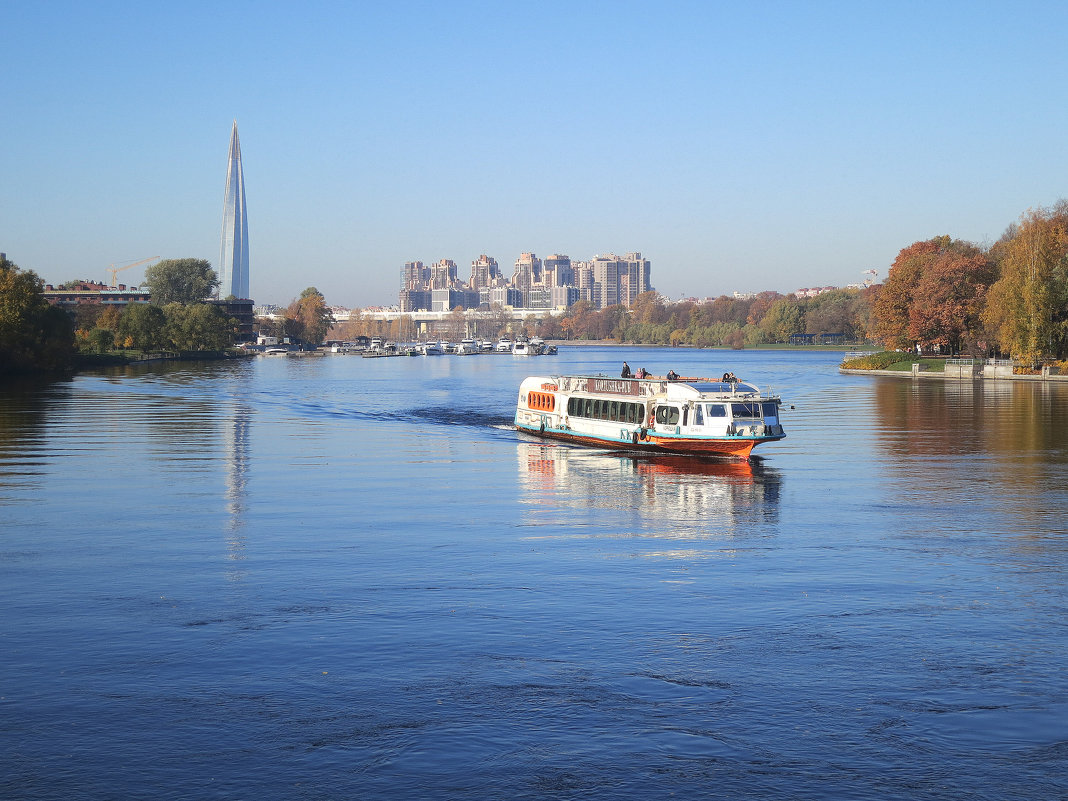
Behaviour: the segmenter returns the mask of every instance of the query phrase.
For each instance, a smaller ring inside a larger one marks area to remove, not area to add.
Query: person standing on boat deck
[[[631,378],[632,376],[629,366],[626,361],[624,361],[621,374],[621,378]]]

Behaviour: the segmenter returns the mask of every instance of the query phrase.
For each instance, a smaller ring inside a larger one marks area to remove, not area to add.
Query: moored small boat
[[[651,452],[748,458],[756,445],[785,438],[779,416],[780,398],[761,391],[749,382],[694,378],[665,379],[661,378],[612,378],[604,376],[538,376],[525,378],[520,388],[515,419],[517,430],[538,436],[597,447]]]

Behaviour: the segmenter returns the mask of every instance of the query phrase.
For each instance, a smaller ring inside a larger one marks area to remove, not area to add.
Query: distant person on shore
[[[625,360],[622,367],[621,378],[631,378],[632,374],[629,365]]]

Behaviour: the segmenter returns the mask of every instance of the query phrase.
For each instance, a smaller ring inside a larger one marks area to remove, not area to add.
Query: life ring
[[[655,412],[651,410],[648,417],[647,426],[648,428],[652,428],[655,423]]]

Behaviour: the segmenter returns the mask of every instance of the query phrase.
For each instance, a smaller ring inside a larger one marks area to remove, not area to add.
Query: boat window
[[[763,414],[766,421],[774,425],[777,420],[778,416],[778,407],[776,403],[763,403]]]
[[[658,424],[671,425],[677,424],[679,420],[679,408],[672,406],[656,406],[655,419]]]
[[[723,418],[727,416],[725,404],[706,404],[706,412],[710,418],[714,418],[718,417]]]
[[[762,419],[762,415],[761,404],[757,403],[731,403],[732,418],[737,419],[742,418],[755,419]]]
[[[584,405],[583,416],[588,418],[593,416],[593,403],[592,399],[586,399]]]
[[[702,426],[704,422],[703,408],[701,404],[695,404],[694,425],[697,426]]]
[[[610,408],[609,419],[614,421],[618,421],[620,419],[619,414],[619,405],[618,401],[612,401],[610,404]]]

